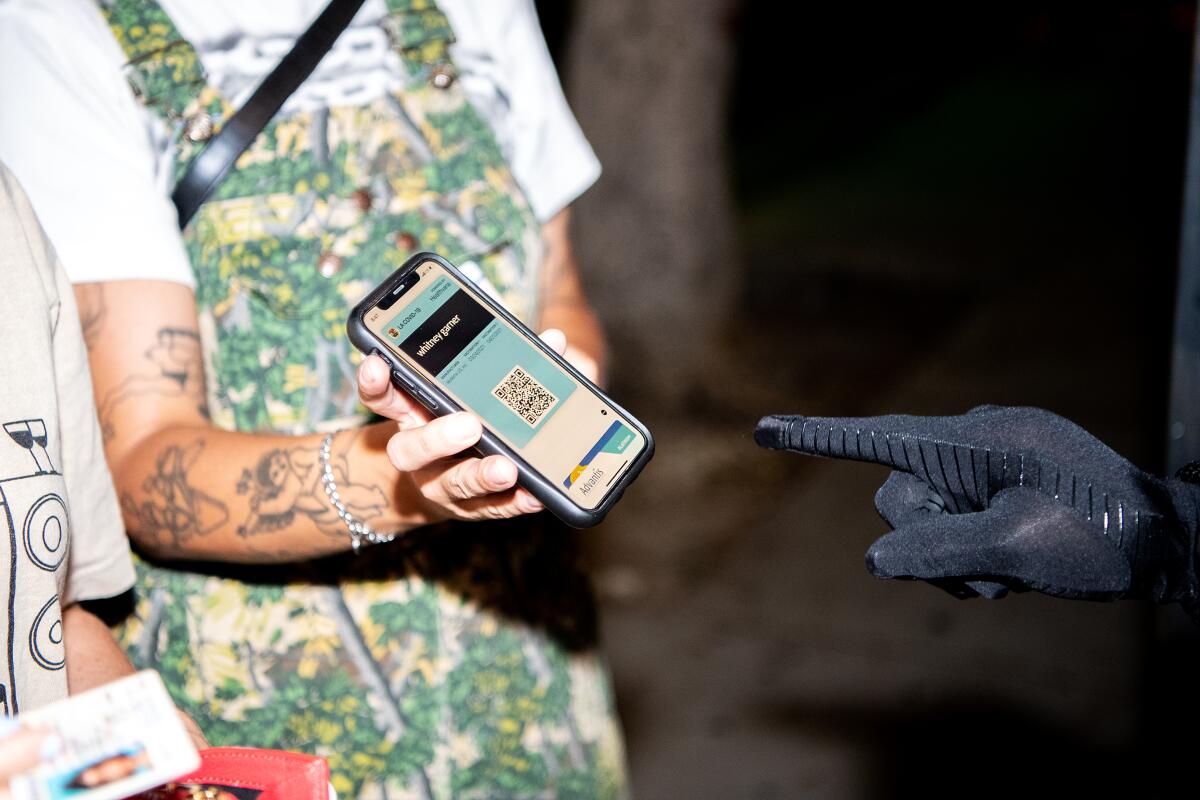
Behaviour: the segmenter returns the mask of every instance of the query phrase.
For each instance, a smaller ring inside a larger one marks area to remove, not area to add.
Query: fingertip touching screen
[[[567,372],[474,295],[480,290],[467,287],[437,262],[425,261],[404,278],[398,298],[395,291],[365,315],[366,327],[398,357],[441,388],[461,406],[477,414],[494,433],[580,507],[594,510],[646,447],[646,439],[601,396]]]

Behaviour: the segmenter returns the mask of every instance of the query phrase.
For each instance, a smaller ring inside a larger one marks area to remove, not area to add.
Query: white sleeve
[[[533,0],[479,0],[468,2],[450,0],[441,4],[460,39],[452,53],[464,71],[464,89],[492,124],[515,177],[524,190],[538,219],[547,221],[590,187],[600,175],[601,167],[567,103],[541,31]]]
[[[178,229],[176,212],[167,194],[167,177],[161,174],[152,140],[154,119],[136,101],[122,73],[123,55],[94,2],[87,0],[10,0],[0,3],[0,157],[22,183],[73,283],[130,279],[167,280],[193,286],[194,280]]]

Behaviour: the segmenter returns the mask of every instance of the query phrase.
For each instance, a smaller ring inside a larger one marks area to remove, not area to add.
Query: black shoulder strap
[[[265,127],[287,99],[313,71],[354,17],[364,0],[333,0],[299,38],[291,50],[262,82],[242,108],[232,115],[219,132],[190,164],[188,169],[176,185],[172,198],[177,210],[180,229],[184,228],[201,205],[218,186],[237,159]]]

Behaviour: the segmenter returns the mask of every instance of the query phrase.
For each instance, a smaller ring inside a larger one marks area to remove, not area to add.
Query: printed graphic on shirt
[[[0,715],[17,715],[35,687],[26,685],[38,671],[58,672],[66,665],[56,575],[67,554],[69,541],[69,521],[62,478],[51,459],[47,426],[42,418],[31,418],[2,423],[6,437],[0,437],[0,461],[11,473],[0,477],[0,518],[7,527],[8,557],[6,580],[0,580],[0,595],[8,613],[0,621],[0,641],[4,642],[8,659],[7,673],[0,675]]]

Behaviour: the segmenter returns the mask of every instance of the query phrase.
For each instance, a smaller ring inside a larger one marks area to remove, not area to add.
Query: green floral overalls
[[[196,718],[213,744],[292,749],[328,756],[341,798],[450,798],[617,797],[625,795],[623,750],[606,673],[595,651],[594,610],[570,533],[542,519],[424,529],[370,551],[277,569],[202,564],[183,570],[140,564],[138,614],[122,633],[135,662],[159,669],[178,704]],[[477,267],[519,318],[533,319],[541,255],[540,230],[487,125],[461,92],[448,51],[454,33],[433,0],[388,0],[383,26],[408,75],[406,89],[359,106],[280,115],[264,130],[183,233],[194,273],[213,424],[230,430],[302,433],[361,425],[369,419],[357,401],[354,371],[359,358],[345,339],[344,324],[349,308],[416,250],[430,250]],[[176,179],[233,109],[207,80],[196,54],[156,1],[101,0],[101,6],[129,61],[125,71],[141,102],[161,118],[176,144]]]

